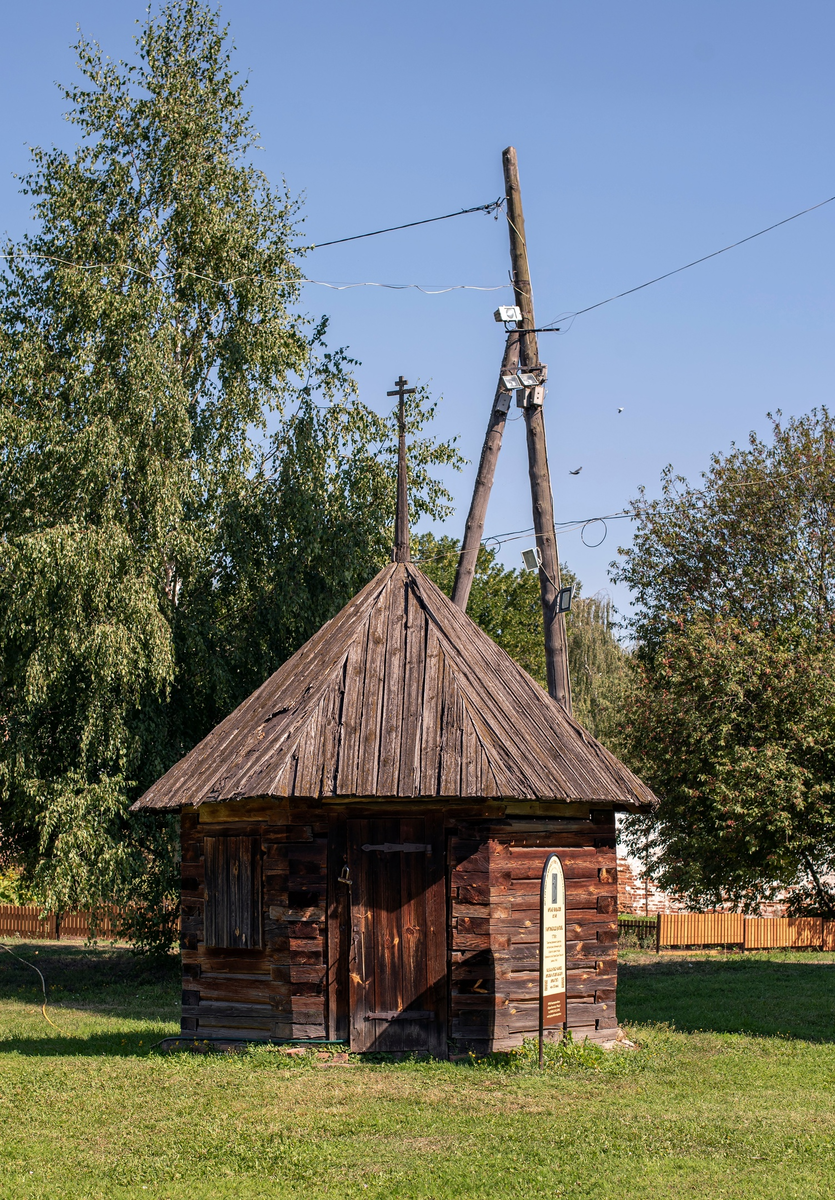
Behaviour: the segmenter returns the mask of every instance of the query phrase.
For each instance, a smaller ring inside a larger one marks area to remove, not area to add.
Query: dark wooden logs
[[[477,1053],[512,1048],[538,1032],[539,889],[543,864],[550,851],[559,853],[566,877],[568,1025],[577,1039],[608,1040],[616,1028],[617,883],[613,813],[598,809],[588,820],[545,820],[496,823],[460,823],[450,846],[451,1034],[461,1050],[470,1049]]]
[[[308,806],[208,805],[182,812],[182,890],[183,1032],[203,1036],[273,1039],[340,1039],[349,1036],[348,967],[351,901],[350,889],[338,879],[346,863],[346,819],[360,813],[381,812],[383,805]],[[617,938],[615,834],[613,813],[600,809],[574,817],[462,817],[452,809],[441,811],[417,800],[412,807],[436,824],[438,843],[446,846],[447,890],[434,893],[431,921],[447,927],[447,963],[440,954],[431,969],[439,979],[447,972],[448,1032],[455,1049],[482,1052],[512,1048],[538,1032],[539,886],[543,861],[552,850],[560,855],[567,881],[568,1022],[576,1038],[611,1038],[616,1025]],[[237,839],[254,838],[259,844],[263,898],[261,947],[210,948],[205,945],[205,836],[220,837],[228,828]]]

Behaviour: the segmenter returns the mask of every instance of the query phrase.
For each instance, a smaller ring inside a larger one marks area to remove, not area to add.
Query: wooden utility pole
[[[515,374],[519,363],[519,335],[514,331],[508,336],[499,379],[487,427],[456,571],[452,600],[462,611],[466,610],[475,571],[477,558],[484,532],[486,513],[507,416],[507,408],[501,404],[502,398],[509,404],[509,396],[501,381],[501,374]]]
[[[398,415],[398,463],[396,503],[394,562],[410,562],[410,542],[408,512],[408,492],[405,429],[405,395],[414,393],[417,388],[407,388],[408,381],[401,375],[395,383],[395,390],[387,392],[387,396],[399,396]]]
[[[556,613],[556,601],[560,585],[559,564],[542,405],[528,404],[524,409],[536,544],[540,558],[540,579],[544,626],[548,693],[571,713],[571,698],[564,615]],[[522,313],[521,334],[521,370],[535,373],[540,366],[529,268],[516,151],[512,146],[503,151],[503,161],[515,300]]]

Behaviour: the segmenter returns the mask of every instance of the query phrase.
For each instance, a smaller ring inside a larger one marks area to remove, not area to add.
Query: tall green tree
[[[0,837],[0,855],[20,862],[43,903],[59,908],[132,898],[155,906],[172,894],[173,822],[127,816],[129,802],[287,655],[388,557],[393,512],[392,423],[358,403],[345,354],[324,348],[325,322],[299,316],[300,278],[296,203],[252,166],[257,137],[216,11],[197,0],[172,0],[142,26],[133,63],[114,62],[84,38],[76,46],[82,82],[62,92],[81,144],[73,151],[36,149],[22,189],[33,198],[34,231],[5,247],[7,267],[0,277]],[[455,450],[416,436],[432,412],[423,395],[411,407],[415,510],[441,515],[446,499],[431,477],[432,463],[455,461]]]
[[[560,567],[563,586],[574,585],[575,592],[567,622],[567,636],[574,717],[615,752],[618,748],[628,677],[627,655],[619,643],[612,604],[605,596],[582,597],[580,581],[565,563]],[[516,660],[542,687],[546,687],[546,669],[539,579],[534,572],[503,567],[498,561],[495,548],[480,547],[467,613],[478,625]],[[414,554],[423,570],[449,596],[452,592],[460,547],[458,540],[426,534],[417,538]]]
[[[751,435],[747,446],[714,456],[698,487],[666,470],[659,501],[635,500],[636,535],[631,548],[622,551],[616,577],[631,588],[637,603],[633,628],[638,672],[627,737],[633,764],[662,799],[656,815],[633,828],[633,838],[643,849],[649,836],[653,878],[701,906],[729,901],[746,908],[791,885],[795,909],[835,915],[835,797],[835,425],[825,407],[799,418],[773,420],[770,440]]]

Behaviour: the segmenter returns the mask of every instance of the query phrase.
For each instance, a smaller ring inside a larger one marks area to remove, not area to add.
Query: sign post
[[[565,1029],[567,1021],[566,990],[566,906],[564,873],[559,857],[552,853],[547,858],[543,868],[541,884],[540,929],[540,1014],[539,1037],[539,1066],[543,1067],[543,1044],[545,1028],[560,1025]]]

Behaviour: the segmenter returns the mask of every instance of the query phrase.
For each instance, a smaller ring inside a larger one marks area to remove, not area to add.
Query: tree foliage
[[[769,442],[751,434],[748,445],[714,457],[698,489],[666,470],[661,499],[649,503],[642,495],[634,504],[636,534],[632,547],[622,551],[616,577],[630,587],[638,602],[635,623],[637,681],[627,738],[633,764],[662,799],[651,825],[652,877],[701,906],[727,901],[747,907],[791,884],[796,909],[834,914],[831,877],[835,867],[835,808],[832,785],[835,768],[835,453],[833,420],[825,408],[799,418],[774,420]],[[646,832],[638,821],[632,833],[643,849]]]
[[[614,750],[618,744],[623,699],[628,677],[626,655],[617,639],[612,604],[605,596],[581,597],[581,583],[565,563],[560,567],[563,586],[574,585],[575,594],[567,621],[567,635],[574,716],[584,727]],[[547,687],[542,613],[539,578],[534,572],[504,568],[497,560],[496,549],[481,546],[466,613],[542,686]],[[413,554],[424,572],[450,596],[453,588],[460,546],[457,540],[425,534],[417,539]]]
[[[158,910],[174,893],[175,821],[126,815],[128,804],[349,598],[389,556],[394,505],[392,418],[378,416],[356,398],[345,353],[324,348],[326,322],[299,316],[297,208],[286,189],[275,189],[251,161],[258,140],[232,67],[231,46],[214,10],[195,0],[172,0],[140,29],[136,62],[114,63],[84,38],[76,46],[82,83],[63,92],[80,144],[74,151],[36,149],[23,187],[33,201],[34,232],[4,247],[8,264],[0,282],[0,858],[21,862],[42,903],[56,909],[121,900]],[[433,409],[423,392],[410,401],[414,514],[444,515],[446,497],[430,470],[436,462],[456,463],[455,449],[419,435]]]

